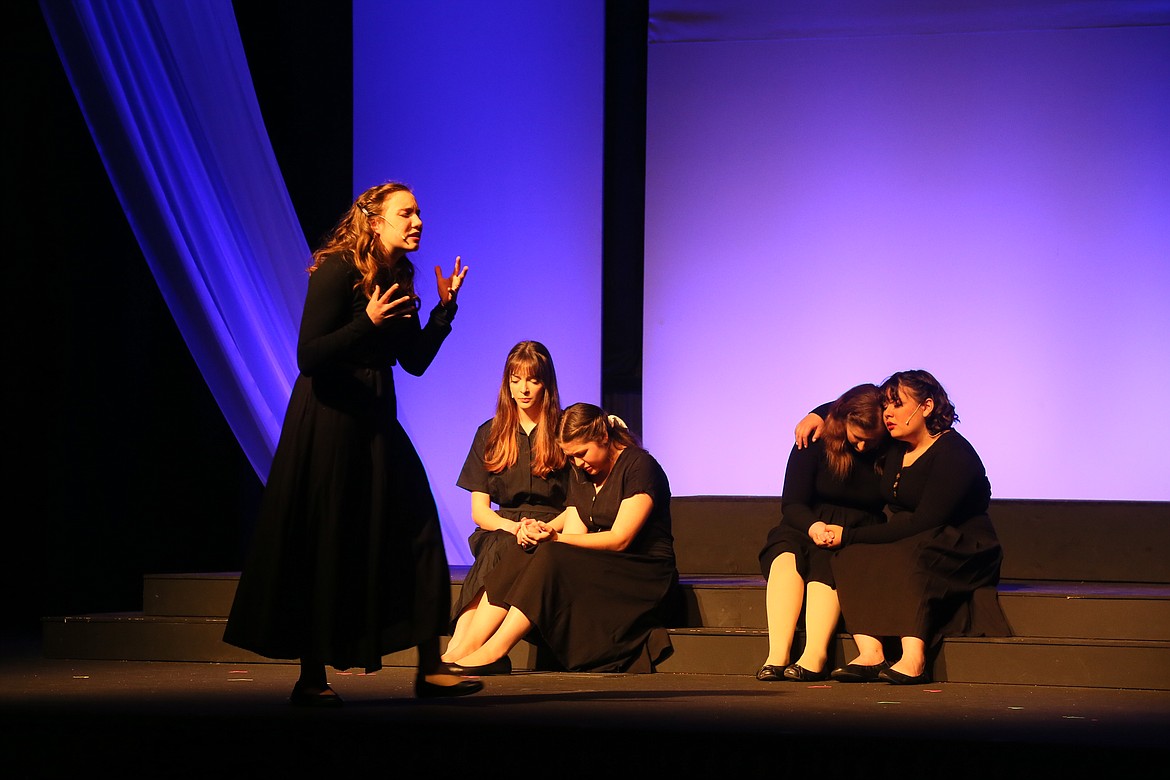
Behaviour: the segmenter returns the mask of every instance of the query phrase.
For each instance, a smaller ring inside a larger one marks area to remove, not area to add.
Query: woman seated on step
[[[940,383],[927,371],[913,370],[896,373],[883,383],[883,419],[893,440],[885,459],[881,489],[891,519],[886,523],[856,528],[829,524],[822,546],[839,549],[832,561],[846,630],[852,634],[859,653],[850,663],[831,672],[833,679],[845,682],[883,681],[895,684],[918,684],[930,681],[927,656],[944,636],[1007,636],[1011,631],[996,599],[1002,551],[989,516],[990,485],[978,453],[953,427],[959,416]],[[884,638],[900,639],[901,656],[891,665],[885,658]]]
[[[471,517],[478,526],[467,540],[475,559],[463,581],[459,597],[453,607],[453,635],[442,657],[445,662],[455,661],[468,650],[464,639],[478,609],[487,603],[484,594],[485,576],[494,568],[506,550],[517,546],[523,518],[552,522],[564,511],[570,469],[556,438],[561,411],[554,364],[546,346],[536,341],[521,341],[511,349],[506,359],[494,416],[479,427],[456,485],[471,492]],[[500,673],[511,670],[506,655],[497,666]]]
[[[477,674],[486,666],[490,672],[526,634],[535,629],[564,671],[650,672],[671,653],[665,613],[679,582],[674,557],[668,479],[660,466],[622,422],[592,404],[577,403],[564,410],[557,440],[574,468],[565,511],[553,522],[525,521],[518,537],[520,544],[508,550],[486,578],[486,603],[479,606],[465,636],[466,652],[454,661],[458,673]]]
[[[882,394],[874,384],[861,384],[849,390],[829,406],[819,438],[807,446],[795,446],[789,456],[783,484],[780,523],[770,531],[758,559],[767,582],[766,597],[770,653],[755,678],[767,682],[784,680],[805,682],[827,679],[829,647],[841,614],[830,563],[833,551],[821,546],[829,525],[852,528],[876,524],[885,521],[880,485],[882,457],[888,438],[881,416]],[[790,652],[803,607],[806,636],[802,653],[796,663],[790,663]]]

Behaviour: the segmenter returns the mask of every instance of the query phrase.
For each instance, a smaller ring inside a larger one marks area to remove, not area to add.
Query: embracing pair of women
[[[943,637],[1011,635],[995,594],[1003,553],[988,514],[991,487],[977,452],[953,427],[959,418],[944,388],[929,372],[914,369],[893,374],[879,386],[863,384],[849,390],[830,405],[820,407],[799,423],[784,479],[781,522],[769,534],[759,559],[766,579],[769,655],[755,676],[760,680],[922,683],[930,680],[929,657]],[[849,663],[829,671],[829,646],[841,618],[859,651]],[[802,611],[805,629],[803,652],[794,663],[789,657]],[[899,655],[891,664],[886,651]]]

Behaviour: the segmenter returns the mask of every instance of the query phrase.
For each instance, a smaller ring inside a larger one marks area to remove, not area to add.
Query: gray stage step
[[[1132,639],[1170,641],[1170,586],[1141,583],[1082,583],[1019,581],[1001,582],[999,600],[1015,635],[1052,638]],[[708,575],[686,579],[686,626],[717,628],[767,628],[764,591],[766,584],[762,577],[724,578]]]
[[[1016,636],[1005,638],[946,639],[932,668],[937,681],[1170,690],[1170,555],[1170,504],[1149,502],[993,501],[992,514],[1006,551],[1000,601]],[[679,569],[683,574],[686,614],[683,627],[671,630],[676,653],[660,667],[663,673],[752,675],[767,655],[765,585],[755,558],[759,547],[779,515],[780,498],[730,497],[685,497],[672,503]],[[239,573],[227,573],[154,574],[144,577],[143,612],[46,618],[43,622],[43,653],[50,658],[67,658],[248,663],[272,662],[221,642]],[[536,649],[523,642],[511,654],[515,669],[533,669]],[[851,638],[841,633],[835,644],[835,661],[846,661],[854,651]],[[386,657],[387,666],[414,665],[413,650]],[[457,596],[464,569],[452,569],[452,592]]]
[[[932,669],[937,682],[951,682],[1170,690],[1170,642],[1160,641],[1014,637],[1006,638],[954,638],[945,640]],[[249,664],[274,662],[221,642],[226,618],[147,617],[140,614],[107,614],[45,621],[43,644],[44,657],[139,661],[212,662]],[[660,668],[661,673],[752,675],[767,655],[767,634],[765,629],[693,628],[670,630],[675,652]],[[534,669],[537,649],[523,642],[510,653],[516,670]],[[834,659],[841,664],[855,650],[851,640],[843,634],[837,638]],[[415,657],[412,650],[384,657],[386,666],[413,666]],[[794,651],[801,649],[798,635]]]
[[[1170,586],[1141,583],[1103,583],[1024,581],[1013,580],[1000,583],[1000,602],[1015,635],[1054,638],[1128,639],[1170,641]],[[764,600],[765,580],[760,576],[682,575],[686,609],[685,626],[715,628],[767,628]],[[229,612],[239,573],[229,573],[157,574],[144,577],[144,615],[163,617],[225,617]],[[452,597],[458,597],[463,569],[453,569]]]
[[[1170,690],[1170,590],[1162,587],[1006,582],[1000,600],[1017,637],[946,639],[935,663],[933,676],[940,681],[1001,683]],[[222,643],[221,638],[238,575],[234,573],[153,575],[145,578],[144,601],[151,611],[45,619],[42,648],[46,657],[162,661],[199,661],[237,663],[266,663],[272,661]],[[676,653],[660,667],[663,673],[752,674],[767,655],[764,580],[758,577],[720,578],[709,576],[684,579],[689,627],[671,630]],[[532,669],[535,664],[535,648],[523,642],[511,655],[516,669]],[[836,642],[835,659],[845,661],[854,651],[851,639],[842,634]],[[386,657],[386,665],[414,665],[412,651]],[[460,572],[455,573],[452,592],[457,594]]]

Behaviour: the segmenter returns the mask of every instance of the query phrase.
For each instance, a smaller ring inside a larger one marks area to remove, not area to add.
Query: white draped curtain
[[[259,108],[230,0],[41,0],[41,8],[70,82],[120,203],[188,348],[255,471],[266,479],[296,369],[295,348],[310,254],[269,141]]]

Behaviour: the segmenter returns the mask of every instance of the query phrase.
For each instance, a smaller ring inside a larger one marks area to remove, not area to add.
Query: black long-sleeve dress
[[[478,428],[456,484],[465,490],[486,493],[501,517],[517,521],[525,517],[546,521],[552,520],[562,512],[566,503],[570,467],[566,465],[542,478],[532,474],[532,441],[538,429],[534,429],[526,434],[517,426],[517,460],[512,466],[497,473],[489,472],[484,465],[484,455],[493,420],[488,420]],[[452,608],[452,630],[459,615],[483,590],[487,573],[493,569],[507,548],[517,546],[515,535],[503,530],[488,531],[477,527],[467,539],[475,560],[464,577],[459,596]]]
[[[415,646],[445,633],[450,601],[450,578],[436,507],[422,463],[397,419],[392,367],[397,364],[413,375],[422,375],[450,331],[456,305],[435,306],[424,328],[417,317],[397,318],[375,327],[365,311],[368,300],[357,285],[361,276],[347,255],[327,257],[310,277],[298,341],[299,369],[266,485],[250,554],[244,566],[223,640],[273,659],[317,659],[337,669],[356,667],[377,671],[385,654]],[[380,282],[383,290],[392,283],[388,274]]]
[[[797,571],[805,582],[814,581],[835,587],[830,561],[836,551],[816,546],[808,535],[809,528],[817,521],[853,528],[884,522],[884,499],[881,493],[881,478],[874,468],[875,460],[881,453],[871,450],[853,455],[854,465],[843,480],[832,472],[826,458],[824,440],[818,440],[801,449],[794,447],[789,456],[784,478],[781,505],[782,521],[770,531],[759,557],[762,574],[767,578],[774,559],[785,552],[794,553]]]
[[[995,595],[1003,553],[989,516],[990,485],[980,458],[968,441],[955,430],[949,430],[910,466],[901,465],[907,445],[895,441],[887,456],[881,488],[891,514],[888,523],[844,530],[843,545],[831,561],[847,631],[878,637],[919,637],[930,645],[945,636],[1006,636],[1012,633]]]
[[[651,514],[625,551],[594,550],[559,542],[541,543],[530,553],[511,547],[486,579],[486,592],[491,603],[506,607],[515,606],[528,618],[563,670],[602,672],[650,672],[673,651],[665,627],[670,618],[667,612],[678,583],[673,546],[668,479],[657,461],[646,450],[631,446],[621,452],[600,491],[576,470],[570,482],[568,505],[575,507],[590,533],[611,529],[623,499],[646,493],[653,502]]]

